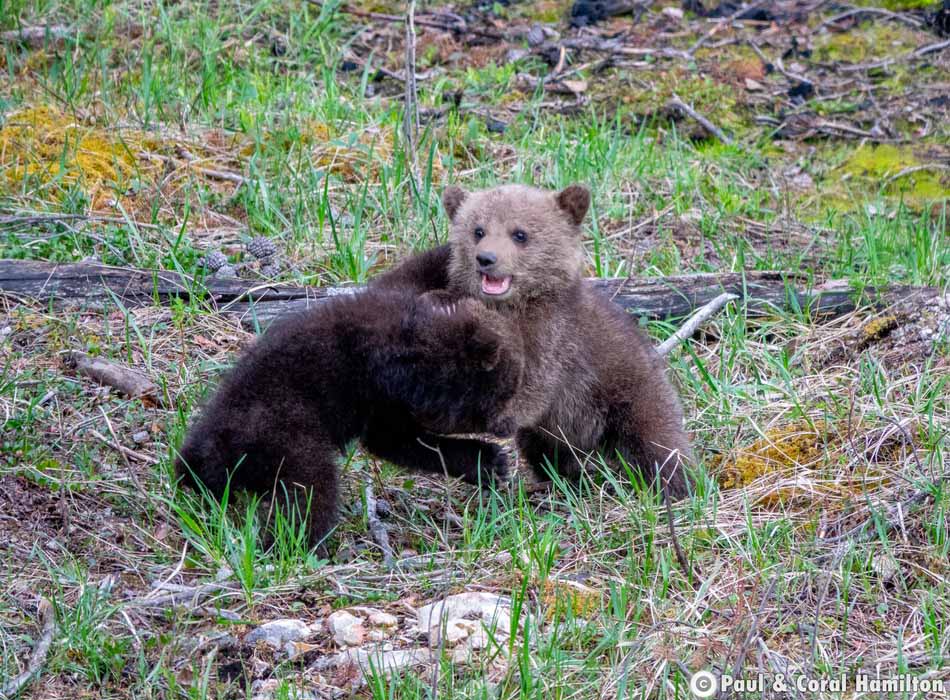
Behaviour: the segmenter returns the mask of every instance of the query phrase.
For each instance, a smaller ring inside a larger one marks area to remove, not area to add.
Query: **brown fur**
[[[369,451],[398,465],[442,473],[444,460],[448,472],[474,483],[505,477],[509,458],[497,445],[476,440],[447,438],[426,429],[435,427],[441,432],[486,432],[486,418],[518,391],[522,370],[520,338],[511,336],[500,317],[471,299],[446,310],[427,297],[403,290],[371,290],[349,297],[339,297],[275,324],[247,350],[223,381],[186,438],[175,467],[186,485],[201,483],[217,497],[229,486],[264,493],[275,489],[288,505],[302,513],[309,499],[310,537],[318,543],[334,525],[337,499],[337,456],[356,438]],[[441,450],[441,456],[418,441]]]
[[[596,450],[616,464],[618,457],[640,468],[650,482],[659,473],[673,496],[683,496],[689,491],[682,462],[690,458],[690,445],[683,428],[682,409],[663,362],[631,316],[582,283],[581,224],[589,206],[590,192],[577,184],[557,193],[523,186],[511,185],[471,194],[453,186],[444,191],[443,202],[451,221],[450,244],[416,256],[379,278],[375,284],[383,288],[410,288],[416,293],[439,288],[447,298],[475,298],[504,315],[524,342],[525,366],[522,386],[513,399],[498,412],[490,427],[499,435],[516,431],[519,449],[538,474],[543,476],[547,460],[563,475],[577,476],[587,457]],[[486,295],[482,286],[482,272],[498,278],[510,277],[510,288],[504,296]]]

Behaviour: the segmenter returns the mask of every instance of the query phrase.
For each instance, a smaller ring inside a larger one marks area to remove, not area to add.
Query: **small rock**
[[[283,648],[287,643],[306,639],[312,634],[310,626],[298,619],[278,619],[263,624],[250,632],[245,638],[245,643],[252,645],[262,642],[276,650]]]
[[[800,190],[809,190],[813,188],[814,184],[813,180],[809,174],[805,172],[802,172],[792,178],[790,182],[793,187]]]
[[[506,54],[506,63],[515,63],[525,58],[530,55],[530,51],[520,48],[510,48]]]
[[[293,659],[310,651],[321,649],[321,645],[317,644],[312,644],[300,641],[289,641],[284,646],[284,650],[288,659]]]
[[[873,570],[886,582],[891,581],[898,572],[898,567],[893,558],[888,555],[880,554],[882,555],[875,555],[872,559],[871,565]]]
[[[301,688],[294,683],[289,694],[287,693],[288,681],[275,678],[254,680],[251,686],[251,700],[273,700],[278,697],[291,697],[295,700],[316,700],[319,696],[312,691]]]
[[[395,615],[382,611],[374,611],[368,615],[367,622],[374,627],[379,627],[392,630],[395,630],[398,625],[398,619]]]
[[[340,610],[331,614],[327,619],[327,625],[336,644],[341,647],[358,646],[362,644],[366,636],[366,631],[363,626],[364,618],[355,615],[345,610]]]
[[[498,636],[506,638],[511,624],[511,605],[509,599],[486,592],[476,592],[452,595],[443,600],[421,607],[417,612],[417,621],[418,629],[428,634],[430,646],[435,646],[439,644],[442,626],[445,625],[447,635],[461,633],[455,631],[449,632],[454,627],[475,621],[477,629],[482,629],[482,625],[493,629]]]
[[[526,36],[529,46],[536,47],[544,43],[545,39],[545,34],[544,29],[540,23],[534,23]]]
[[[764,85],[750,78],[744,78],[744,83],[747,90],[754,91],[761,91],[765,89]]]
[[[398,618],[392,614],[373,608],[360,606],[349,609],[353,612],[365,617],[366,621],[363,629],[369,628],[366,632],[367,637],[370,641],[379,642],[383,641],[392,636],[396,631],[398,627]]]
[[[667,17],[676,21],[681,21],[684,17],[684,12],[681,8],[668,6],[669,7],[665,7],[661,10],[661,14]]]
[[[342,652],[333,659],[334,665],[340,667],[354,667],[359,671],[353,685],[363,685],[366,681],[366,676],[388,676],[403,669],[428,663],[432,660],[432,653],[429,649],[422,647],[396,650],[385,650],[381,648],[363,649],[349,649]]]
[[[501,134],[505,132],[508,124],[489,115],[485,117],[486,127],[489,133]]]
[[[143,430],[135,432],[132,436],[132,440],[137,444],[142,444],[146,442],[150,439],[150,435],[147,431]]]
[[[460,641],[466,639],[476,631],[476,623],[470,620],[456,619],[447,623],[445,627],[445,641],[449,646],[453,646]],[[436,642],[436,644],[441,643],[441,639]]]

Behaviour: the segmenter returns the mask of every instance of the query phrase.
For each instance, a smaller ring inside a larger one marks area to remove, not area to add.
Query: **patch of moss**
[[[308,120],[269,134],[270,144],[283,151],[296,147],[301,147],[308,151],[312,162],[315,166],[333,173],[350,182],[358,181],[370,173],[376,173],[380,164],[391,160],[396,137],[392,128],[386,125],[379,127],[369,127],[337,136],[327,123],[315,120]],[[251,145],[244,155],[249,155],[254,151]]]
[[[740,448],[726,459],[720,458],[712,460],[721,488],[735,488],[745,486],[768,474],[787,472],[796,467],[813,467],[820,462],[825,450],[825,424],[819,421],[812,425],[802,421],[783,426],[767,431],[764,436],[746,447]]]
[[[867,21],[844,33],[826,33],[818,36],[814,43],[814,57],[820,62],[836,62],[861,63],[891,56],[909,51],[925,43],[927,37],[910,28],[897,23]]]
[[[564,579],[550,579],[544,582],[542,601],[547,609],[547,617],[552,620],[564,617],[569,610],[572,617],[588,618],[597,614],[602,606],[602,593],[596,589],[575,581]]]
[[[513,5],[510,9],[512,15],[542,23],[553,24],[559,23],[569,16],[571,3],[564,0],[541,0],[535,2]]]
[[[93,199],[111,184],[131,178],[137,172],[138,166],[135,153],[142,145],[141,138],[133,134],[121,138],[116,131],[81,124],[70,115],[46,106],[25,108],[10,115],[0,129],[0,165],[11,182],[33,177],[44,183],[59,179],[67,183],[80,183]]]
[[[895,328],[897,324],[897,320],[896,316],[890,315],[881,317],[873,318],[864,325],[861,330],[865,340],[869,342],[878,340]]]
[[[839,170],[849,181],[863,183],[871,192],[883,189],[886,195],[900,197],[908,204],[917,208],[933,201],[950,198],[950,179],[946,170],[934,165],[929,166],[918,159],[910,147],[886,144],[860,146],[849,156]]]

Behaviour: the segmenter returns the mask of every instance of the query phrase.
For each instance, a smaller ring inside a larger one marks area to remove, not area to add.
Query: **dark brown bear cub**
[[[516,393],[523,368],[520,339],[505,332],[498,316],[473,300],[446,308],[411,292],[368,290],[352,296],[334,298],[309,311],[279,321],[248,349],[226,376],[187,436],[175,468],[185,484],[201,483],[219,497],[230,479],[230,487],[264,493],[274,489],[302,514],[309,499],[310,537],[317,544],[335,523],[337,499],[337,457],[356,438],[368,451],[399,465],[442,473],[442,459],[449,473],[475,483],[506,477],[507,456],[497,445],[476,440],[446,438],[425,430],[430,425],[445,433],[486,432],[486,421]],[[442,456],[420,442],[440,449]]]
[[[440,289],[439,299],[476,298],[505,317],[524,339],[525,367],[521,388],[505,409],[497,412],[490,428],[499,435],[515,431],[522,456],[543,476],[546,459],[564,475],[577,475],[585,460],[596,451],[616,464],[618,458],[640,468],[651,483],[660,475],[670,494],[679,498],[689,491],[682,463],[691,456],[680,403],[666,376],[666,367],[647,337],[639,330],[635,319],[582,282],[581,224],[591,203],[588,189],[575,184],[558,193],[513,184],[472,194],[456,187],[447,188],[442,198],[451,222],[450,244],[416,256],[377,279],[376,288],[411,289],[418,293]]]

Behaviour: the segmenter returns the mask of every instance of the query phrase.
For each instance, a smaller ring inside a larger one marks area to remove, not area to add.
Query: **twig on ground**
[[[765,0],[761,0],[746,7],[742,7],[718,22],[705,34],[696,41],[687,51],[687,55],[692,57],[698,49],[702,47],[707,41],[726,26],[737,20],[743,14],[757,8],[765,3]]]
[[[883,68],[895,63],[917,59],[930,53],[933,53],[950,47],[950,40],[946,40],[931,44],[912,50],[894,58],[888,58],[880,61],[869,63],[840,66],[836,69],[843,73],[848,73]]]
[[[187,605],[193,608],[199,607],[202,601],[213,593],[224,591],[233,591],[232,587],[224,583],[215,582],[196,586],[183,586],[167,583],[149,593],[145,596],[129,601],[129,605],[136,607],[151,608],[166,608],[178,605]],[[165,595],[153,595],[164,591]]]
[[[450,486],[452,479],[448,471],[444,456],[439,446],[433,446],[426,443],[420,438],[416,438],[420,445],[436,453],[442,467],[445,478],[445,490],[444,517],[446,525],[446,530],[443,534],[443,540],[448,545],[448,540],[447,525],[450,520],[458,525],[459,518],[453,511],[451,507],[451,495]]]
[[[367,482],[364,487],[365,511],[368,529],[372,537],[383,553],[383,564],[385,568],[390,569],[394,567],[395,561],[395,555],[390,543],[386,526],[380,519],[377,509],[377,501],[371,484]]]
[[[208,168],[201,166],[189,161],[183,161],[167,156],[142,151],[139,155],[148,160],[155,160],[172,164],[181,169],[187,170],[191,170],[198,174],[214,179],[232,182],[241,185],[246,185],[249,181],[246,177],[237,173]]]
[[[76,37],[76,33],[68,27],[60,25],[53,25],[49,26],[25,26],[18,29],[0,32],[0,43],[22,43],[34,49],[42,48],[48,39],[52,43],[61,43],[67,39]]]
[[[908,498],[893,505],[885,505],[884,524],[887,530],[895,529],[904,515],[901,515],[912,506],[932,498],[933,494],[930,489],[922,489],[917,491]],[[826,544],[840,544],[845,545],[865,541],[871,538],[877,530],[870,527],[876,519],[872,515],[860,524],[841,534],[836,536],[822,538],[821,543]],[[950,473],[945,473],[933,482],[932,486],[937,487],[950,478]],[[835,551],[828,555],[821,555],[820,559],[838,555]]]
[[[87,376],[97,381],[101,384],[112,387],[131,398],[138,398],[145,404],[163,406],[163,401],[159,387],[143,374],[129,367],[99,358],[94,358],[82,352],[74,351],[66,354],[63,360],[65,365],[75,370],[78,374]]]
[[[459,23],[462,18],[455,15],[452,23],[441,22],[437,20],[420,18],[416,19],[416,24],[429,28],[469,34],[497,40],[504,40],[508,38],[504,34],[470,27],[463,21]],[[335,8],[341,12],[357,17],[392,23],[401,23],[405,21],[404,17],[388,14],[361,10],[344,5]],[[322,8],[323,4],[321,0],[308,0],[309,3]]]
[[[859,15],[874,15],[881,16],[901,22],[915,28],[923,27],[923,23],[914,17],[893,12],[885,9],[870,7],[863,7],[859,8],[853,8],[827,19],[822,22],[815,28],[814,33],[816,33],[827,26],[848,18]]]
[[[708,132],[727,145],[733,145],[733,139],[727,135],[707,118],[699,113],[684,102],[675,93],[673,97],[667,104],[669,108],[675,108],[693,119],[706,129]]]
[[[152,465],[159,464],[158,460],[150,456],[135,451],[122,445],[116,441],[110,439],[96,430],[92,429],[89,433],[98,440],[118,452],[125,458]]]
[[[25,670],[5,683],[0,689],[0,696],[6,698],[16,696],[34,677],[45,663],[53,638],[56,626],[55,613],[52,605],[48,600],[41,598],[38,604],[38,611],[42,624],[42,633],[34,648],[29,662]]]
[[[715,315],[728,303],[739,298],[737,294],[723,293],[718,296],[699,309],[671,336],[656,348],[658,353],[662,356],[669,354],[673,349],[692,335],[702,324]]]
[[[127,218],[105,216],[90,214],[70,214],[35,212],[23,212],[15,215],[0,216],[0,227],[4,227],[16,225],[30,225],[52,223],[63,223],[69,221],[79,220],[83,222],[97,222],[127,225],[131,223],[138,227],[157,229],[161,226],[127,219]]]
[[[405,145],[412,184],[411,194],[414,197],[419,188],[416,153],[419,117],[416,77],[416,37],[414,21],[415,9],[415,0],[411,0],[406,14],[405,27],[406,32],[405,43],[405,91],[403,128]]]
[[[676,531],[668,485],[662,474],[661,469],[658,476],[661,486],[670,536],[676,557],[688,580],[693,582],[693,574],[691,566],[681,547]],[[672,458],[679,459],[679,454],[671,455],[668,459]]]
[[[747,634],[742,644],[739,648],[735,663],[733,667],[733,677],[741,677],[742,668],[749,650],[759,637],[758,632],[759,621],[763,613],[766,604],[772,596],[779,577],[778,573],[772,578],[768,587],[762,597],[756,614],[750,615],[751,621]],[[718,698],[722,696],[722,689],[720,688],[716,696]]]
[[[917,172],[929,170],[950,170],[950,165],[947,165],[939,163],[926,163],[905,168],[894,175],[887,178],[884,184],[889,184],[904,177]]]

